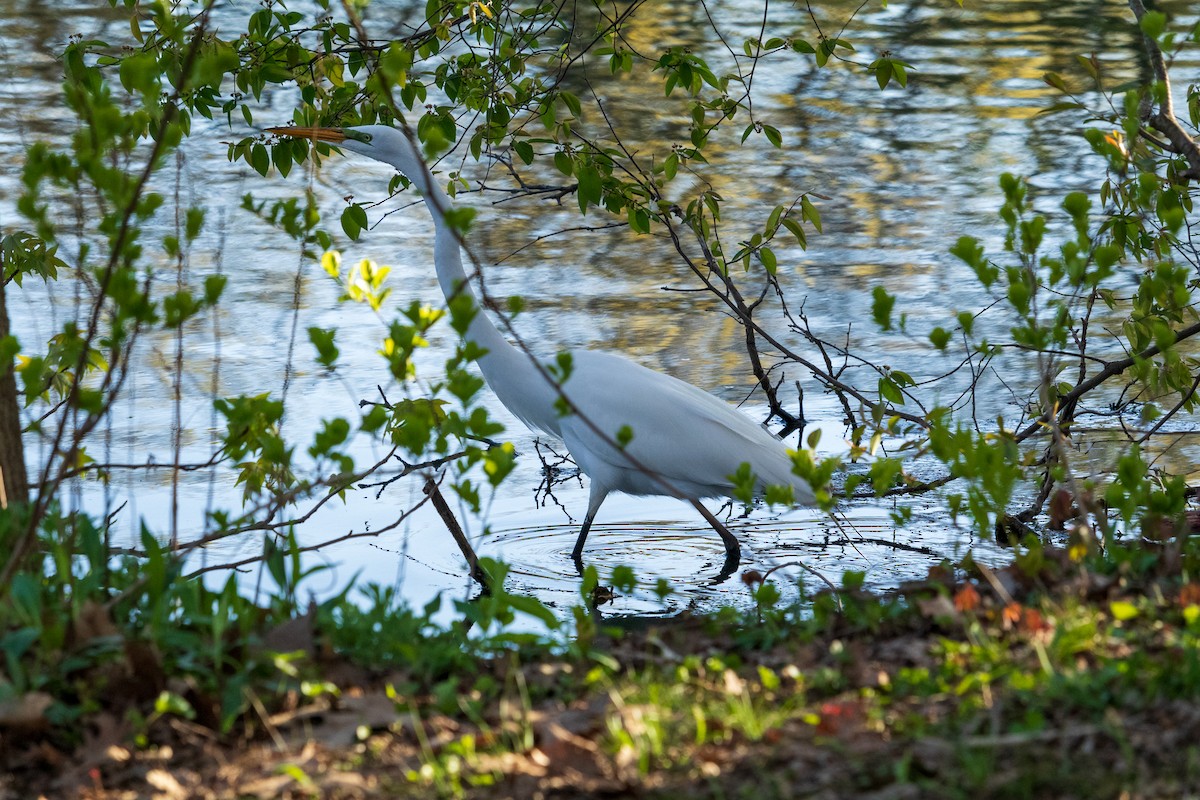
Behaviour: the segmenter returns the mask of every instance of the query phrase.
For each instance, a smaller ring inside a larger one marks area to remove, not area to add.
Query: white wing
[[[728,477],[747,461],[762,484],[792,485],[797,503],[812,503],[812,489],[792,471],[786,444],[729,404],[685,382],[641,366],[622,357],[596,351],[573,351],[573,369],[563,389],[580,413],[560,419],[562,435],[577,462],[592,479],[604,482],[609,489],[635,494],[670,494],[682,497],[704,497],[728,495],[733,487]],[[627,425],[633,438],[623,451],[609,444]]]

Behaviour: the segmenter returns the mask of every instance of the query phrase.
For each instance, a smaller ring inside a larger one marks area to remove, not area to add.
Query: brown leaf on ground
[[[946,595],[938,594],[933,597],[918,600],[917,605],[922,615],[932,620],[943,619],[958,620],[959,613],[952,601]]]
[[[311,659],[316,651],[314,626],[317,610],[316,602],[311,602],[304,615],[290,619],[274,627],[263,635],[263,646],[269,650],[282,653],[302,652]]]
[[[238,791],[240,795],[253,797],[262,800],[271,800],[284,796],[284,790],[290,787],[295,781],[291,775],[274,775],[251,780],[238,786]]]
[[[560,709],[556,708],[537,710],[530,713],[529,720],[535,736],[537,754],[544,757],[544,765],[550,772],[563,773],[568,769],[590,778],[610,777],[606,767],[607,759],[591,737],[603,727],[605,712],[593,704],[572,709]],[[603,703],[603,709],[609,708],[608,703]]]
[[[1024,632],[1030,634],[1039,634],[1048,633],[1053,630],[1053,625],[1047,622],[1043,614],[1038,610],[1034,608],[1025,608],[1021,616],[1020,629]]]
[[[930,643],[927,638],[915,636],[901,636],[876,643],[873,649],[873,657],[876,661],[885,663],[892,667],[932,666],[934,660],[930,652]]]
[[[120,634],[113,622],[109,611],[102,605],[92,600],[88,600],[83,604],[78,613],[70,622],[67,632],[66,643],[68,648],[81,648],[97,639],[108,638],[118,639]]]
[[[155,796],[155,800],[181,800],[193,796],[191,791],[183,786],[172,773],[160,768],[156,768],[148,771],[145,778],[146,782],[160,793]]]
[[[40,692],[28,692],[6,700],[0,700],[0,728],[16,729],[26,731],[41,729],[45,727],[48,723],[43,713],[55,702],[50,695]]]
[[[76,748],[69,768],[58,775],[54,782],[56,787],[69,791],[73,788],[91,784],[104,767],[129,760],[129,751],[124,746],[131,730],[129,722],[119,719],[109,711],[94,716],[85,731],[82,743]]]
[[[1181,587],[1178,598],[1178,602],[1181,607],[1185,607],[1193,605],[1200,605],[1200,583],[1187,583]]]
[[[363,695],[343,697],[334,708],[324,703],[306,706],[291,712],[274,715],[270,720],[271,724],[281,730],[287,740],[294,742],[309,738],[331,747],[349,746],[359,741],[359,731],[372,732],[386,730],[395,725],[411,724],[406,713],[399,712],[394,702],[380,691]]]

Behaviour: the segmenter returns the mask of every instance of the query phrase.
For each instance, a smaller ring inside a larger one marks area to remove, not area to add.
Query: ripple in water
[[[603,585],[609,583],[614,566],[632,567],[640,584],[631,594],[618,596],[600,608],[604,616],[669,615],[685,610],[706,611],[729,605],[744,607],[749,603],[749,591],[740,576],[749,569],[763,573],[775,569],[773,576],[786,601],[796,598],[801,581],[808,593],[826,588],[826,581],[837,584],[845,570],[865,571],[867,586],[886,586],[923,575],[948,552],[940,538],[952,539],[962,534],[943,529],[940,533],[910,531],[907,536],[897,536],[894,526],[879,517],[833,521],[801,511],[769,520],[733,520],[729,526],[741,543],[742,559],[736,573],[718,581],[726,553],[720,539],[707,525],[660,522],[596,525],[589,534],[583,562],[596,567]],[[493,530],[479,545],[479,554],[500,558],[511,566],[507,587],[510,591],[534,595],[553,607],[564,609],[579,602],[580,580],[570,556],[578,534],[579,525],[563,524]],[[663,599],[653,589],[661,578],[673,591]]]

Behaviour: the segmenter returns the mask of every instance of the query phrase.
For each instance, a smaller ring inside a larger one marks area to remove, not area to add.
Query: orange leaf
[[[961,612],[975,610],[980,605],[981,599],[979,593],[972,584],[967,583],[955,594],[954,601],[954,605],[957,610]]]
[[[1021,629],[1028,633],[1038,633],[1050,630],[1052,626],[1046,622],[1042,614],[1037,609],[1028,608],[1024,609],[1021,621]]]
[[[1022,606],[1018,603],[1014,602],[1007,605],[1002,612],[1002,616],[1003,626],[1005,630],[1009,630],[1021,621],[1022,611]]]

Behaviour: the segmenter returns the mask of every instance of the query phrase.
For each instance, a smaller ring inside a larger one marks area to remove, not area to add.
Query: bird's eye
[[[372,136],[368,133],[349,129],[345,129],[343,132],[346,138],[366,143],[370,143]]]

